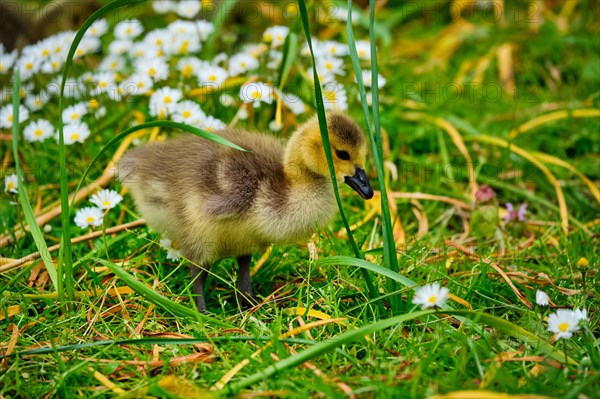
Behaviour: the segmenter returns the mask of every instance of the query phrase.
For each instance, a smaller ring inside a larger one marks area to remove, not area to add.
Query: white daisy
[[[582,321],[586,322],[590,321],[589,320],[587,313],[587,309],[583,308],[584,309],[575,309],[574,311],[575,315],[580,322]]]
[[[143,31],[143,27],[140,21],[136,19],[130,19],[119,22],[114,28],[115,38],[123,40],[131,40],[135,38],[140,35]]]
[[[366,60],[370,60],[371,57],[370,52],[370,44],[369,42],[365,40],[360,40],[362,41],[356,41],[355,43],[358,57],[361,59]]]
[[[13,106],[14,105],[10,104],[5,106],[0,109],[0,128],[4,128],[8,129],[12,128],[14,118],[13,111]],[[25,121],[29,118],[29,111],[23,105],[19,105],[19,113],[18,117],[19,123],[23,123]]]
[[[103,59],[98,68],[99,71],[109,71],[116,72],[121,71],[125,64],[123,57],[115,55],[111,55],[109,54]]]
[[[279,47],[283,45],[287,36],[289,32],[289,28],[286,26],[279,26],[275,25],[266,29],[263,34],[263,38],[264,42],[269,44],[273,47]]]
[[[240,97],[244,103],[253,103],[254,108],[260,106],[260,102],[271,104],[273,100],[273,88],[265,83],[261,82],[250,82],[252,83],[247,83],[241,86],[240,91]]]
[[[293,94],[289,93],[282,93],[282,101],[291,112],[296,115],[300,115],[306,111],[306,106],[299,97]]]
[[[106,93],[112,90],[114,91],[116,85],[115,78],[115,73],[111,72],[101,72],[93,75],[93,81],[95,84],[94,90],[91,90],[91,94],[94,96],[98,95],[102,93]]]
[[[167,249],[167,252],[166,259],[174,261],[178,261],[182,255],[173,247],[177,246],[171,240],[165,237],[160,240],[160,244]]]
[[[159,14],[164,14],[175,11],[177,7],[177,1],[173,0],[154,0],[152,3],[152,7],[155,12]]]
[[[116,40],[112,41],[109,45],[109,51],[108,49],[109,54],[120,56],[131,51],[133,44],[134,43],[130,40],[126,39],[122,39],[120,40]]]
[[[77,122],[81,121],[81,118],[88,113],[88,107],[86,103],[81,102],[68,107],[63,110],[62,118],[65,124]]]
[[[199,38],[201,41],[205,41],[214,30],[214,26],[213,23],[205,20],[199,20],[195,21],[196,28]]]
[[[332,56],[326,55],[328,56],[323,56],[316,59],[317,70],[319,73],[333,75],[345,75],[344,67],[344,63],[342,59]]]
[[[180,71],[183,77],[188,78],[194,75],[196,71],[200,71],[204,67],[210,65],[204,61],[203,61],[196,57],[182,57],[177,64],[177,70]]]
[[[6,73],[11,69],[15,62],[18,54],[16,50],[10,53],[5,53],[4,51],[0,51],[0,74],[4,74]]]
[[[113,190],[108,189],[104,189],[99,191],[91,197],[90,201],[100,209],[104,210],[113,208],[122,201],[123,197]]]
[[[101,43],[99,39],[95,37],[90,37],[84,36],[84,37],[76,49],[74,58],[76,59],[86,55],[91,54],[97,52],[101,49]]]
[[[104,214],[102,210],[98,208],[94,207],[85,207],[78,210],[75,216],[74,220],[76,225],[81,228],[86,228],[90,226],[98,227],[102,225],[103,221]]]
[[[334,110],[347,111],[347,95],[344,86],[335,82],[331,82],[324,85],[322,93],[323,94],[324,108],[327,110]]]
[[[372,71],[370,70],[363,70],[362,73],[363,82],[365,86],[369,88],[372,87]],[[384,87],[387,81],[386,80],[381,74],[378,74],[378,88],[380,88]],[[356,82],[356,78],[355,76],[355,80]]]
[[[222,121],[210,115],[207,116],[201,121],[200,128],[210,132],[218,131],[226,128],[226,124]]]
[[[537,305],[542,306],[548,306],[550,298],[549,297],[544,291],[538,289],[536,292],[536,301]]]
[[[18,194],[18,179],[16,174],[12,174],[5,177],[5,192],[14,194]]]
[[[74,142],[82,143],[89,137],[90,133],[89,128],[86,123],[82,122],[77,122],[65,125],[63,129],[64,141],[65,145],[70,145],[76,143]]]
[[[38,58],[32,54],[27,55],[23,54],[19,59],[16,66],[19,70],[22,81],[25,81],[29,79],[35,74],[39,72],[41,67],[42,59]]]
[[[203,120],[206,116],[197,103],[190,100],[186,100],[176,104],[174,108],[173,113],[171,118],[173,121],[187,124],[196,126],[200,126]]]
[[[568,339],[572,337],[573,333],[580,329],[579,324],[580,319],[578,314],[571,310],[565,309],[559,309],[554,313],[550,314],[548,317],[548,331],[552,332],[556,334],[556,339]]]
[[[216,66],[208,66],[198,71],[198,82],[200,86],[219,86],[223,84],[228,77],[227,71],[223,68]]]
[[[248,71],[258,68],[259,62],[253,57],[247,54],[243,53],[239,53],[231,57],[229,61],[229,72],[230,76],[237,76],[242,74]]]
[[[338,57],[340,56],[344,56],[348,54],[348,49],[347,44],[334,41],[325,41],[318,44],[323,49],[323,53]]]
[[[25,139],[30,142],[41,142],[48,138],[53,136],[55,132],[54,126],[48,121],[44,119],[39,119],[39,120],[32,122],[25,127],[23,131]]]
[[[24,102],[28,109],[33,112],[39,110],[46,104],[50,97],[50,95],[44,91],[37,94],[30,94],[25,97]]]
[[[140,59],[136,64],[136,73],[141,74],[145,74],[151,77],[154,82],[161,81],[167,79],[169,73],[169,69],[167,64],[165,60],[157,58],[146,58],[144,59]]]
[[[132,95],[142,95],[148,93],[153,87],[154,83],[150,77],[144,74],[137,73],[132,75],[120,84],[123,88],[125,93]]]
[[[192,19],[198,14],[201,9],[201,0],[187,0],[178,2],[175,12],[179,17],[185,18]]]
[[[93,37],[98,38],[105,34],[107,32],[108,28],[108,23],[106,19],[102,18],[97,20],[89,27],[89,28],[84,35]]]
[[[431,307],[442,307],[445,303],[448,297],[449,289],[445,287],[441,287],[439,283],[435,283],[429,284],[419,288],[415,291],[415,295],[412,302],[417,305],[421,305],[425,309]]]
[[[163,118],[169,115],[174,111],[176,104],[183,96],[180,90],[167,87],[163,87],[152,94],[150,98],[150,110],[149,108],[150,115],[161,118]]]

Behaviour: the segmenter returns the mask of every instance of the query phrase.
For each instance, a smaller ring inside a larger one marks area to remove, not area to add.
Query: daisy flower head
[[[121,40],[132,40],[139,36],[143,31],[143,27],[140,21],[136,19],[129,19],[117,23],[114,29],[115,37]]]
[[[144,74],[135,73],[128,78],[119,85],[122,86],[125,93],[131,95],[142,95],[148,93],[153,87],[154,83],[152,79],[148,76]]]
[[[210,65],[204,61],[203,61],[196,57],[183,57],[178,61],[177,66],[177,70],[180,71],[183,77],[188,78],[194,75],[196,71],[200,71],[204,67]]]
[[[130,52],[133,46],[133,41],[126,39],[120,39],[110,42],[108,52],[113,55],[122,56],[122,55]]]
[[[250,82],[252,83],[247,83],[241,86],[240,91],[240,97],[244,103],[253,103],[253,107],[258,107],[260,104],[262,102],[270,104],[273,102],[273,88],[267,84],[262,82]]]
[[[85,122],[77,122],[73,123],[67,124],[63,127],[64,140],[65,145],[70,145],[76,143],[82,143],[89,137],[90,133],[89,128]]]
[[[146,58],[138,60],[136,64],[136,73],[148,75],[154,82],[161,81],[167,79],[169,73],[169,69],[167,64],[164,59],[156,58]]]
[[[98,95],[102,93],[106,93],[113,89],[114,91],[115,83],[115,73],[111,72],[101,72],[94,75],[92,80],[95,84],[95,88],[91,89],[91,94],[94,96]]]
[[[99,191],[91,197],[90,201],[100,209],[104,210],[106,209],[110,209],[114,208],[117,204],[121,202],[123,198],[120,194],[113,190],[108,189],[104,189]]]
[[[63,110],[62,117],[65,124],[81,121],[81,118],[88,113],[88,107],[86,103],[81,102],[68,107]]]
[[[215,88],[223,84],[229,75],[225,69],[218,66],[208,66],[199,70],[198,75],[198,82],[200,86],[214,86]]]
[[[30,94],[25,97],[24,102],[26,106],[30,111],[34,112],[40,110],[43,106],[49,99],[49,94],[44,91],[39,92],[41,93],[35,94]]]
[[[48,138],[52,137],[55,132],[54,126],[48,121],[44,119],[39,119],[39,120],[32,122],[25,127],[23,131],[25,139],[30,142],[42,142]]]
[[[579,324],[580,319],[578,314],[574,311],[566,309],[559,309],[554,313],[550,314],[548,317],[548,331],[552,332],[556,334],[556,339],[568,339],[572,337],[573,333],[580,329]]]
[[[371,88],[372,86],[372,74],[371,70],[363,70],[362,73],[362,77],[365,87]],[[380,88],[384,87],[387,81],[381,74],[378,74],[378,88]],[[355,80],[356,82],[356,78],[355,76]]]
[[[178,1],[172,0],[155,0],[153,1],[152,2],[152,7],[155,12],[159,14],[165,14],[170,12],[174,12],[176,10]]]
[[[101,44],[100,40],[96,37],[92,37],[84,36],[77,48],[75,52],[75,59],[79,58],[83,56],[97,52],[101,49]]]
[[[99,71],[104,71],[115,72],[119,71],[124,67],[125,63],[123,57],[113,54],[109,54],[103,59],[98,68]]]
[[[347,111],[347,94],[345,88],[340,84],[336,82],[329,82],[323,86],[323,96],[324,106],[325,110],[334,110]]]
[[[248,71],[258,68],[259,64],[258,60],[250,55],[244,53],[240,53],[231,57],[229,61],[229,72],[230,76],[237,76],[242,74]]]
[[[199,20],[195,21],[196,28],[199,38],[201,41],[205,41],[214,30],[214,26],[213,23],[205,20]]]
[[[550,299],[548,295],[543,291],[538,289],[536,292],[536,304],[539,306],[548,306],[549,304]]]
[[[196,126],[200,126],[201,122],[206,116],[197,103],[190,100],[186,100],[179,103],[178,102],[174,108],[172,119],[173,121],[187,124]]]
[[[105,34],[108,30],[108,23],[106,19],[105,18],[101,18],[101,19],[96,20],[89,28],[86,32],[84,37],[86,36],[91,37],[98,38]]]
[[[295,115],[300,115],[306,111],[306,106],[299,97],[293,94],[289,93],[282,93],[281,95],[284,105]]]
[[[327,55],[316,58],[316,62],[317,70],[320,73],[332,75],[345,75],[344,67],[344,63],[342,59],[332,56]]]
[[[152,94],[150,98],[150,114],[156,117],[163,118],[168,116],[172,114],[175,109],[177,103],[183,96],[180,90],[167,87],[163,87]]]
[[[12,127],[14,118],[13,109],[13,104],[8,104],[0,109],[0,127],[8,129]],[[29,111],[21,104],[18,111],[18,119],[19,123],[26,121],[29,117]]]
[[[201,121],[200,128],[207,131],[212,132],[218,131],[226,128],[226,124],[222,121],[210,115],[207,116]]]
[[[102,225],[103,221],[104,214],[102,210],[98,208],[94,207],[85,207],[78,210],[75,216],[74,221],[77,226],[81,228],[86,228],[90,226],[98,227]]]
[[[160,240],[160,244],[167,249],[167,253],[166,258],[168,260],[177,261],[180,259],[181,255],[177,249],[175,249],[176,244],[174,243],[169,239],[165,237]]]
[[[325,42],[320,42],[319,46],[323,49],[323,53],[326,54],[337,57],[344,56],[348,54],[348,49],[347,44],[341,43],[334,41],[323,41]]]
[[[34,75],[40,71],[41,65],[43,59],[38,58],[32,54],[24,54],[18,59],[16,67],[19,69],[22,81],[25,81],[29,79]]]
[[[16,174],[12,174],[5,177],[5,192],[14,194],[18,194],[18,179]]]
[[[364,40],[360,40],[355,42],[358,57],[361,59],[366,60],[370,60],[370,44],[368,41]]]
[[[174,11],[179,17],[191,19],[195,17],[200,11],[202,6],[200,0],[188,0],[184,1],[179,1]]]
[[[413,304],[420,305],[425,309],[432,307],[442,307],[445,303],[448,297],[449,289],[445,287],[441,287],[439,283],[432,283],[419,288],[415,291],[415,295],[412,301]]]
[[[16,50],[9,53],[5,53],[2,48],[0,52],[0,74],[4,74],[8,72],[12,67],[17,59],[18,54]]]
[[[265,43],[270,44],[272,48],[279,47],[283,45],[287,36],[289,32],[289,28],[286,26],[280,26],[276,25],[268,28],[264,31],[263,35],[263,39]]]

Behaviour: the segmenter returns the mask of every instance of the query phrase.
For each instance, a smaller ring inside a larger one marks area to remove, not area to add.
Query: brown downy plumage
[[[206,311],[203,292],[208,269],[213,262],[224,257],[237,257],[240,277],[239,288],[248,300],[252,295],[249,271],[249,260],[252,253],[276,242],[289,242],[308,238],[320,226],[326,225],[336,213],[337,206],[316,116],[299,127],[285,147],[277,138],[263,134],[233,129],[225,129],[216,133],[250,152],[243,152],[191,135],[185,135],[163,142],[154,142],[129,151],[119,165],[119,178],[130,191],[140,212],[151,228],[177,243],[182,254],[196,265],[191,267],[197,306],[200,311]],[[340,112],[326,115],[337,181],[347,183],[365,199],[369,199],[374,195],[364,170],[367,147],[361,129],[350,119]]]

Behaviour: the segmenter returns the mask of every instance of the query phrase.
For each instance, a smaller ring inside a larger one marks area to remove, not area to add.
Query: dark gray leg
[[[191,275],[193,282],[193,289],[195,296],[195,301],[199,312],[203,313],[207,313],[207,310],[204,297],[204,289],[206,281],[208,274],[208,268],[201,268],[194,265],[190,265],[190,269]]]
[[[250,279],[250,266],[251,256],[242,256],[237,258],[238,265],[239,269],[239,283],[238,288],[241,295],[238,295],[238,300],[242,308],[246,309],[258,303],[253,295],[252,287]]]

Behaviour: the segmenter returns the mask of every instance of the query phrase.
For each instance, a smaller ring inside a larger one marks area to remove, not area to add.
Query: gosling
[[[177,243],[181,254],[192,261],[191,270],[196,305],[199,311],[205,313],[204,288],[210,265],[221,258],[234,257],[238,259],[240,302],[246,308],[254,301],[250,279],[250,259],[253,252],[266,248],[272,243],[293,242],[308,238],[316,229],[329,223],[336,213],[337,207],[332,182],[316,116],[299,126],[285,146],[277,139],[269,135],[234,129],[225,129],[215,133],[249,151],[244,152],[192,135],[184,135],[167,141],[150,143],[128,151],[119,164],[119,178],[131,193],[141,214],[151,228]],[[326,116],[337,182],[345,182],[364,199],[371,199],[374,193],[364,170],[367,148],[364,136],[357,124],[344,114],[335,112]]]

